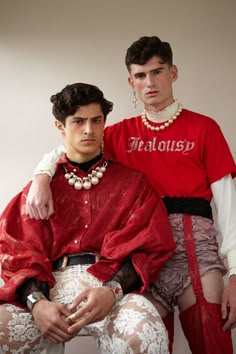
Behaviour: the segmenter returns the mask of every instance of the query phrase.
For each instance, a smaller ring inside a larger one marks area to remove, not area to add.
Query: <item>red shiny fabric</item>
[[[223,331],[222,329],[224,322],[221,317],[221,305],[207,302],[204,297],[197,298],[197,303],[181,313],[179,316],[182,328],[187,339],[189,344],[190,349],[192,354],[233,354],[233,349],[231,335],[231,331]]]
[[[112,274],[117,271],[124,260],[130,257],[138,275],[142,278],[143,284],[140,292],[144,291],[149,283],[155,280],[161,267],[174,252],[175,247],[167,214],[163,203],[144,176],[138,172],[111,161],[110,160],[107,169],[99,183],[88,190],[83,189],[79,191],[70,186],[64,176],[63,163],[69,172],[76,168],[77,175],[84,177],[88,174],[69,164],[64,156],[58,163],[57,170],[51,184],[55,213],[49,220],[38,220],[30,219],[25,213],[26,201],[29,185],[11,201],[2,214],[0,221],[0,261],[2,265],[2,277],[6,283],[0,290],[0,301],[14,301],[17,297],[16,292],[18,287],[28,279],[34,277],[40,281],[47,281],[52,288],[55,282],[52,272],[51,262],[66,254],[74,254],[82,252],[92,252],[100,255],[101,259],[87,270],[102,281],[109,279]],[[99,161],[96,165],[100,166],[104,161]]]
[[[169,345],[168,347],[169,349],[169,353],[172,354],[173,349],[174,335],[174,314],[173,312],[169,314],[166,317],[162,318],[164,324],[168,332]]]

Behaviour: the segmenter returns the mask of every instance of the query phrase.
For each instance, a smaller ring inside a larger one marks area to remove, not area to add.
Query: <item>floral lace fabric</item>
[[[131,293],[124,296],[122,300],[115,306],[110,314],[102,321],[91,324],[86,328],[95,339],[100,353],[109,354],[131,354],[135,353],[164,354],[168,354],[168,343],[166,330],[160,317],[156,309],[144,296]],[[20,308],[10,304],[5,304],[0,306],[0,354],[32,354],[41,353],[49,344],[48,340],[42,336],[35,323],[30,313],[27,312]],[[84,288],[89,286],[98,287],[102,283],[86,271],[87,266],[77,266],[67,267],[65,271],[61,272],[55,272],[56,283],[55,287],[51,290],[50,298],[53,301],[69,305],[73,300]]]

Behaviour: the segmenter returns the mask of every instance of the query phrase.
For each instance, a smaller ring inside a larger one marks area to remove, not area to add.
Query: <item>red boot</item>
[[[201,296],[197,303],[181,313],[179,315],[181,324],[184,332],[189,344],[192,354],[233,354],[233,351],[231,335],[231,331],[224,332],[222,329],[224,323],[221,317],[221,305],[217,304],[209,303]]]

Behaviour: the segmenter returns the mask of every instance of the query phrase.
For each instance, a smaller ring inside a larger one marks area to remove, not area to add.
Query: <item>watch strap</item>
[[[34,291],[34,292],[27,296],[26,304],[28,308],[30,311],[31,313],[32,311],[32,310],[35,304],[39,301],[43,299],[44,300],[48,300],[47,298],[42,292],[38,291]]]
[[[115,298],[115,306],[123,297],[123,291],[121,286],[120,283],[114,280],[109,280],[111,281],[106,281],[101,284],[106,287],[107,287],[112,290],[113,293]]]

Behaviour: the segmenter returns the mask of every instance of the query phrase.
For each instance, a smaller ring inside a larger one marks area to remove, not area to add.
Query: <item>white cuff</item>
[[[46,174],[47,175],[52,179],[53,174],[52,173],[50,170],[35,170],[34,173],[34,175]]]
[[[228,265],[228,275],[230,276],[236,274],[236,250],[233,250],[229,251],[227,255]]]

